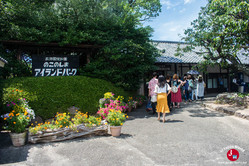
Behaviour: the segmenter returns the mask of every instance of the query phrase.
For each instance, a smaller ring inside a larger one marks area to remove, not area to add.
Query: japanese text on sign
[[[34,60],[32,65],[33,71],[34,76],[73,76],[77,74],[78,63],[78,59],[77,58],[68,56],[69,57],[48,57],[46,56],[40,57],[37,56],[33,58]]]

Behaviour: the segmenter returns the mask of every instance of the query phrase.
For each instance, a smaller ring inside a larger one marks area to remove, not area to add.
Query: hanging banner
[[[79,56],[59,55],[49,56],[33,55],[32,58],[32,70],[33,76],[37,77],[40,76],[73,76],[77,74],[77,70],[79,66]]]

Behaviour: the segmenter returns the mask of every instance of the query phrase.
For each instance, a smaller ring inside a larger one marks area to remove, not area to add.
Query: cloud
[[[184,8],[179,11],[180,13],[184,13],[186,10],[186,8]]]
[[[194,2],[196,0],[184,0],[184,4],[186,4]]]
[[[179,22],[176,22],[172,21],[170,22],[166,22],[155,28],[155,32],[153,38],[157,40],[163,40],[176,41],[180,41],[180,36],[179,38],[178,34],[182,34],[183,32],[184,27],[185,29],[185,25],[183,24],[179,24]]]
[[[154,40],[159,40],[176,41],[181,41],[181,39],[184,35],[184,30],[185,30],[189,27],[191,27],[190,23],[192,22],[191,18],[183,20],[180,20],[164,22],[153,27],[155,31],[154,32],[152,38]]]
[[[166,9],[170,9],[180,4],[178,3],[174,4],[169,0],[161,0],[161,5],[164,5],[168,8]]]

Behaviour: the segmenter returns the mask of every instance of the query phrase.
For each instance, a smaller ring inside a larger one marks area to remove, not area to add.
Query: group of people
[[[185,102],[190,102],[194,100],[203,100],[204,96],[204,90],[206,85],[204,81],[202,76],[200,74],[197,78],[190,74],[183,77],[183,79],[179,79],[178,75],[174,74],[172,78],[168,74],[166,78],[162,75],[158,77],[156,72],[153,73],[153,78],[150,80],[148,88],[148,95],[151,103],[153,114],[158,113],[158,120],[160,120],[160,115],[162,112],[163,116],[163,122],[165,122],[165,117],[166,113],[170,113],[173,107],[174,108],[180,108],[180,103],[182,102],[182,98],[184,98]]]

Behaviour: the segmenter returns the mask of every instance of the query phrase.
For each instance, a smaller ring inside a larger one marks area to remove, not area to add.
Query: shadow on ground
[[[13,146],[10,138],[9,133],[2,133],[1,131],[0,136],[0,164],[14,164],[14,163],[26,161],[26,160],[28,156],[28,152],[30,148],[30,146],[15,147]]]
[[[152,111],[146,112],[146,108],[144,104],[143,106],[136,109],[131,112],[129,112],[127,113],[129,117],[127,120],[127,121],[132,120],[139,119],[137,118],[144,119],[157,118],[158,114],[157,113],[153,114],[152,115]],[[183,110],[181,109],[185,107],[183,106],[179,107],[181,108],[173,108],[170,113],[168,113],[166,114],[166,118],[171,116],[175,114],[181,114]],[[171,120],[169,119],[167,123],[171,123],[182,122],[184,121],[178,120]],[[161,116],[162,118],[162,113]]]
[[[222,113],[216,111],[212,111],[202,107],[203,103],[201,102],[194,102],[196,103],[185,104],[185,108],[191,107],[191,109],[187,109],[188,112],[191,113],[189,116],[194,117],[208,118],[209,117],[221,117],[230,116],[230,115]]]
[[[196,101],[198,102],[183,103],[182,101],[180,108],[173,108],[171,112],[165,116],[167,117],[165,118],[172,116],[176,114],[180,114],[186,111],[190,113],[190,115],[188,116],[195,117],[205,118],[212,117],[221,117],[230,116],[230,115],[214,111],[211,111],[202,107],[202,101]],[[156,112],[153,116],[152,113],[153,112],[145,112],[146,108],[144,104],[143,106],[133,111],[128,113],[129,117],[127,120],[133,120],[138,118],[145,119],[158,117]],[[183,121],[179,121],[175,120],[176,121],[170,121],[167,123],[181,122]]]
[[[199,117],[203,118],[214,117],[220,117],[231,116],[229,115],[228,115],[216,112],[210,112],[210,110],[205,109],[203,110],[197,110],[199,111],[193,110],[189,110],[187,111],[191,113],[191,115],[189,116],[194,117]]]
[[[164,122],[167,123],[172,123],[183,122],[185,121],[179,120],[174,120],[168,119]]]

